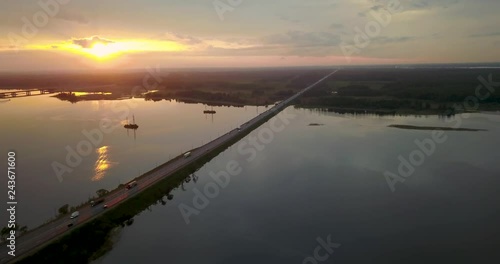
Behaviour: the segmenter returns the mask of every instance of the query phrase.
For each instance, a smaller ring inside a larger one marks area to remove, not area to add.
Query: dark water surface
[[[390,123],[423,126],[450,126],[457,119],[447,120],[435,116],[425,117],[382,117],[367,115],[341,115],[289,108],[287,112],[296,116],[283,131],[269,135],[264,128],[270,126],[269,122],[253,132],[244,140],[222,153],[196,173],[198,180],[190,182],[173,192],[175,198],[164,205],[154,205],[136,217],[132,225],[122,230],[112,251],[97,262],[102,263],[394,263],[497,263],[500,257],[500,192],[499,134],[500,116],[495,114],[472,114],[470,118],[461,118],[462,127],[487,129],[487,132],[445,132],[446,142],[436,144],[435,149],[405,182],[396,184],[393,193],[384,176],[385,171],[398,172],[399,154],[406,159],[418,148],[414,142],[431,138],[432,131],[401,130],[387,127]],[[227,171],[227,164],[232,164],[235,172],[226,187],[215,187],[211,174]],[[249,137],[259,138],[259,134],[265,139],[255,157],[251,156]],[[334,251],[327,251],[321,247],[328,240],[335,246]],[[192,214],[184,218],[180,208],[190,208]],[[305,258],[314,256],[316,248],[322,261]],[[309,126],[310,123],[325,124],[322,126]],[[208,197],[200,198],[199,192],[203,193]]]

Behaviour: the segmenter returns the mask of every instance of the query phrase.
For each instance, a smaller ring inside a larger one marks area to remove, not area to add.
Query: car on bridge
[[[131,182],[126,185],[126,189],[130,189],[136,186],[137,186],[137,181],[133,181]]]
[[[90,202],[91,207],[93,207],[105,201],[103,200],[105,199],[97,199],[99,200],[94,200]]]
[[[73,219],[79,216],[79,211],[76,211],[72,213],[70,217],[70,219]]]

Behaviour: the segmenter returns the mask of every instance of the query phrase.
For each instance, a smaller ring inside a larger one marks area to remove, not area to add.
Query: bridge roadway
[[[200,158],[206,154],[232,139],[240,133],[249,132],[253,125],[268,117],[277,114],[291,102],[296,99],[309,90],[338,71],[336,70],[287,99],[279,103],[240,126],[240,130],[234,129],[206,144],[198,148],[191,150],[191,156],[187,158],[178,158],[155,169],[147,173],[141,178],[137,180],[137,186],[129,190],[124,187],[114,191],[105,197],[104,203],[92,207],[87,205],[79,209],[80,216],[72,220],[68,216],[56,220],[39,227],[21,236],[16,239],[16,245],[15,258],[8,254],[9,250],[6,243],[0,244],[0,263],[12,263],[19,259],[26,254],[33,253],[44,245],[64,235],[66,232],[95,218],[107,210],[111,210],[116,205],[134,196],[164,178],[169,176]],[[108,209],[103,208],[103,204],[107,204]],[[74,227],[68,227],[69,223],[73,223]]]
[[[8,99],[24,97],[29,96],[33,96],[49,94],[55,93],[56,91],[52,89],[31,89],[29,90],[15,90],[7,92],[0,92],[0,98]]]

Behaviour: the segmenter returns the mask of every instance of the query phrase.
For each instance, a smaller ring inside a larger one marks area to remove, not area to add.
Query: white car
[[[73,219],[79,216],[79,211],[76,211],[72,213],[70,217],[70,219]]]

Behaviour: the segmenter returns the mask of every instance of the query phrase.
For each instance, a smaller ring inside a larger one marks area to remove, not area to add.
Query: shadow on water
[[[341,116],[366,116],[389,117],[408,117],[423,118],[431,116],[437,116],[444,119],[454,117],[455,115],[461,113],[452,109],[448,109],[441,111],[436,111],[420,113],[403,113],[397,110],[390,110],[358,109],[337,108],[327,107],[328,108],[320,107],[315,107],[313,108],[296,106],[297,109],[306,109],[319,114],[330,114]]]
[[[167,96],[155,97],[153,93],[149,93],[137,95],[123,94],[107,92],[59,92],[58,94],[51,96],[62,101],[66,101],[74,104],[79,102],[88,101],[111,100],[121,100],[135,98],[142,98],[146,101],[153,102],[170,101],[174,101],[187,104],[202,104],[213,107],[235,107],[242,108],[249,105],[262,106],[268,107],[277,103],[279,100],[270,99],[264,102],[249,102],[233,98],[220,97],[208,94],[199,98],[195,97]]]

